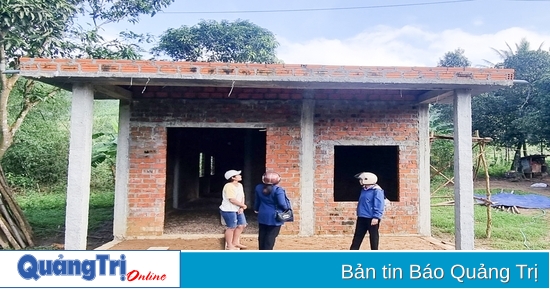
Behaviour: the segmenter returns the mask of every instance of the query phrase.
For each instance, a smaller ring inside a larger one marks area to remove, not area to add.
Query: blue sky
[[[343,1],[327,0],[261,1],[239,0],[219,0],[191,1],[177,0],[170,7],[153,17],[143,16],[138,24],[116,23],[105,27],[107,34],[114,35],[119,31],[128,29],[138,33],[150,33],[157,36],[169,28],[195,25],[202,19],[225,20],[245,19],[273,32],[281,44],[276,54],[286,63],[300,64],[411,66],[435,66],[444,53],[461,47],[474,66],[485,64],[484,59],[496,63],[500,58],[492,49],[507,49],[506,42],[513,47],[524,37],[537,49],[543,43],[543,49],[548,50],[550,43],[550,0],[476,0],[472,1],[434,0],[371,0],[367,1],[351,0]],[[245,12],[258,11],[316,9],[324,9],[335,8],[331,10],[284,12]]]

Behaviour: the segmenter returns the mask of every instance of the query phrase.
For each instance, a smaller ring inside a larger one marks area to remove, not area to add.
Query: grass
[[[543,210],[521,210],[522,214],[515,214],[494,209],[492,209],[492,232],[490,240],[486,238],[487,214],[487,207],[476,205],[474,208],[474,229],[476,246],[480,245],[494,249],[507,250],[523,250],[527,249],[536,250],[550,250],[550,232],[549,228],[550,218],[550,213]],[[443,206],[441,207],[431,207],[431,213],[432,231],[434,236],[438,237],[445,236],[454,236],[454,206]],[[436,193],[437,196],[448,196],[451,200],[453,192],[449,189],[445,188]],[[445,198],[432,198],[432,204],[445,201]],[[475,193],[485,195],[484,190],[476,190]],[[514,194],[525,194],[525,192],[517,191]],[[492,190],[492,193],[497,193],[501,190]]]
[[[493,209],[492,213],[493,221],[491,238],[487,239],[485,234],[486,226],[486,207],[480,206],[474,206],[474,226],[476,246],[480,245],[494,249],[511,250],[550,250],[550,213],[542,210],[522,210],[522,214],[514,214]],[[30,192],[24,195],[18,195],[17,200],[29,221],[37,238],[43,239],[55,236],[64,232],[66,201],[66,193],[51,193],[47,194]],[[89,223],[88,230],[92,231],[98,229],[104,222],[113,220],[114,192],[97,192],[90,195]],[[433,235],[437,237],[452,237],[454,233],[454,207],[450,206],[431,208],[431,218]],[[435,194],[443,198],[432,198],[432,204],[452,199],[453,193],[452,189],[444,188]],[[484,190],[476,190],[476,194],[485,194]],[[501,189],[494,189],[492,193],[499,193]],[[516,191],[515,194],[523,194],[526,192]],[[34,246],[35,250],[40,249]],[[434,188],[438,186],[434,184]]]
[[[48,238],[64,232],[66,201],[66,193],[51,193],[47,194],[41,193],[27,193],[29,194],[15,196],[18,202],[25,214],[32,228],[36,238]],[[88,230],[91,231],[98,229],[105,221],[113,220],[114,193],[110,192],[99,192],[90,194],[89,219]]]

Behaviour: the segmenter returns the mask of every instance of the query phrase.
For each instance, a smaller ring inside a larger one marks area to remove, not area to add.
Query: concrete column
[[[474,213],[473,190],[472,128],[471,111],[471,90],[461,89],[454,92],[454,174],[455,182],[454,187],[455,209],[455,245],[457,250],[474,250]]]
[[[431,203],[430,180],[430,156],[429,123],[429,104],[421,104],[419,108],[419,150],[418,154],[419,168],[419,199],[418,230],[421,235],[427,236],[431,236]]]
[[[312,99],[304,99],[302,104],[301,121],[301,125],[300,172],[300,194],[301,198],[300,209],[300,235],[306,236],[310,236],[314,234],[315,225],[314,202],[314,174],[315,166],[314,157],[315,153],[314,134],[314,117],[315,101]]]
[[[130,102],[122,100],[119,100],[119,107],[118,139],[117,146],[116,171],[115,190],[114,213],[113,233],[115,238],[119,239],[124,238],[126,234],[128,213],[128,191],[129,169],[129,156],[130,106]]]
[[[66,215],[65,230],[65,250],[85,250],[87,246],[87,237],[90,191],[91,163],[92,140],[93,110],[94,93],[92,85],[80,83],[75,83],[72,89],[72,101],[70,127],[70,140],[68,174]]]

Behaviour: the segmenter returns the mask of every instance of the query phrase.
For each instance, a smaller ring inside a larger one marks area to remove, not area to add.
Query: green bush
[[[14,142],[1,161],[9,184],[17,188],[26,189],[30,188],[40,190],[44,187],[48,187],[67,180],[68,144],[69,130],[68,130],[70,99],[66,93],[61,93],[55,98],[37,105],[35,109],[30,111],[15,137]],[[17,103],[18,96],[16,93],[11,101]],[[17,109],[17,105],[13,104],[13,110]]]
[[[40,192],[46,192],[65,191],[67,179],[71,98],[67,93],[61,93],[48,102],[40,103],[35,109],[30,112],[17,133],[13,144],[8,150],[2,161],[2,165],[9,185],[17,191],[23,191],[34,190]],[[94,105],[94,135],[98,132],[116,136],[118,116],[118,101],[110,100],[95,100]],[[92,167],[91,178],[91,190],[110,191],[114,190],[114,177],[111,165],[115,162],[114,154],[109,160]],[[10,100],[11,106],[14,111],[18,108],[18,103],[22,99],[16,92]],[[93,139],[94,147],[104,139]]]

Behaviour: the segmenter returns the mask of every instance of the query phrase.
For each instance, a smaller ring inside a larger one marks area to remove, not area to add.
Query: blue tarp
[[[496,204],[492,206],[515,206],[520,208],[533,209],[550,209],[550,197],[534,194],[530,194],[522,195],[502,192],[491,196],[491,201]],[[476,197],[486,198],[486,195],[475,194]],[[484,203],[481,201],[477,200],[478,203]]]

